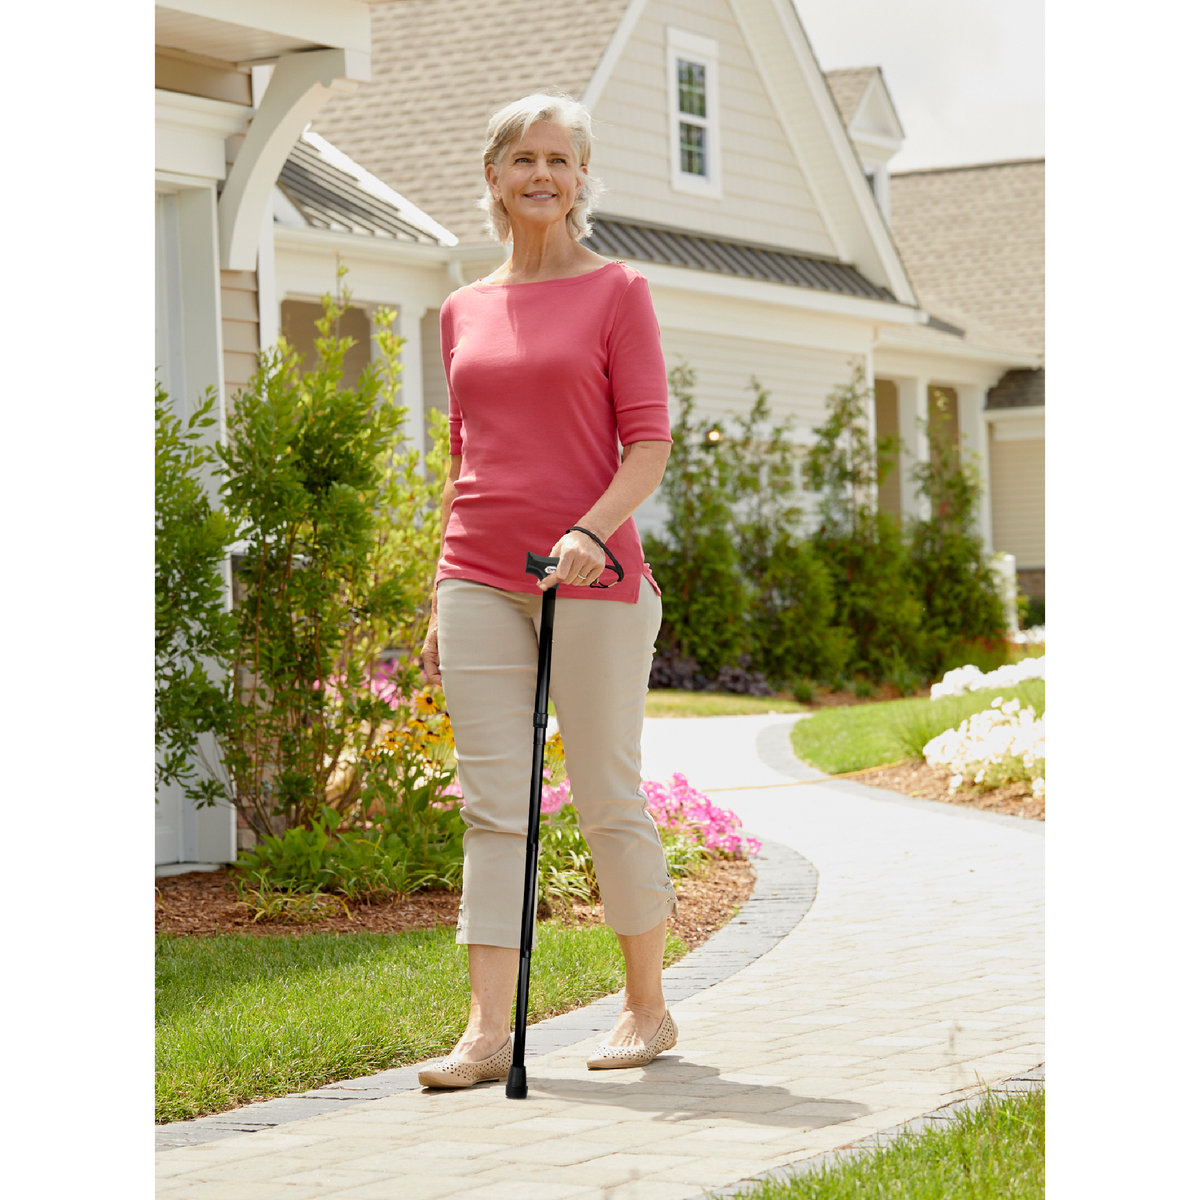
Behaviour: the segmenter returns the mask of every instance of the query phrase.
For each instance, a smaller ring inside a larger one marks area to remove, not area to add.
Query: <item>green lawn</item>
[[[973,692],[961,697],[948,697],[935,701],[917,698],[823,709],[808,719],[797,722],[792,731],[792,743],[797,756],[814,767],[831,774],[853,771],[920,756],[924,745],[935,736],[958,725],[964,718],[989,707],[996,696],[1021,699],[1022,706],[1031,704],[1040,715],[1045,709],[1045,683],[1032,679],[1016,687],[997,691]]]
[[[807,712],[807,707],[792,700],[769,697],[745,696],[666,689],[653,689],[648,692],[645,713],[646,717],[689,717],[735,715],[760,715],[772,712],[787,713]]]
[[[432,1057],[452,1048],[467,1021],[468,997],[465,949],[455,946],[453,929],[398,934],[310,934],[294,937],[223,936],[202,938],[156,937],[156,1121],[184,1119]],[[580,1006],[623,986],[623,966],[615,936],[604,926],[565,927],[543,922],[533,959],[530,1004],[531,1022]],[[687,951],[680,939],[668,934],[666,962],[674,962]]]
[[[958,1114],[944,1129],[934,1127],[917,1134],[905,1133],[886,1146],[858,1156],[846,1156],[839,1161],[784,1182],[759,1183],[736,1193],[738,1200],[996,1200],[1043,1200],[1045,1193],[1045,1092],[1040,1089],[1003,1098],[991,1093],[978,1109]]]

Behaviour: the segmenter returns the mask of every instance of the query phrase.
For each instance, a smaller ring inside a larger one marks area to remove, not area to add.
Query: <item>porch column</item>
[[[180,189],[177,202],[183,373],[182,395],[176,398],[177,412],[185,418],[209,386],[216,389],[218,422],[205,435],[214,441],[225,438],[225,410],[218,252],[218,205],[214,186]],[[185,802],[181,788],[172,787],[160,795],[156,826],[156,861],[227,862],[236,859],[236,824],[234,807],[226,803],[198,809]],[[208,733],[200,739],[200,752],[210,764],[218,761],[215,744]],[[226,558],[223,569],[227,605],[231,594],[230,563]],[[217,480],[210,474],[205,481],[211,500],[217,497]]]
[[[899,463],[901,507],[903,517],[927,519],[929,512],[928,498],[919,496],[911,477],[912,470],[919,463],[928,463],[930,456],[929,441],[925,423],[928,419],[929,378],[923,377],[896,378],[898,408],[899,430],[902,446]]]
[[[874,391],[875,387],[875,380],[873,348],[868,348],[864,354],[863,362],[864,382],[869,397],[866,408],[867,435],[873,456],[877,459],[878,424]],[[878,511],[879,505],[879,490],[877,482],[873,482],[869,488],[868,504],[871,510]]]
[[[982,488],[977,518],[977,531],[982,539],[985,551],[990,554],[993,550],[989,466],[988,428],[985,415],[986,389],[977,384],[957,384],[958,414],[961,448],[964,454],[964,461],[974,461],[980,472]]]
[[[405,340],[401,350],[403,369],[401,378],[403,402],[409,410],[406,420],[406,435],[417,449],[423,464],[425,448],[425,423],[421,321],[428,309],[407,305],[401,308],[398,321],[400,336]]]

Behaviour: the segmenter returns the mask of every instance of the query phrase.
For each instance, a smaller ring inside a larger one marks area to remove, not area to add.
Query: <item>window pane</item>
[[[701,176],[706,176],[706,129],[686,122],[680,122],[680,149],[681,159],[680,168],[683,173]]]
[[[705,67],[701,64],[691,63],[681,59],[677,61],[679,92],[679,113],[706,118]]]

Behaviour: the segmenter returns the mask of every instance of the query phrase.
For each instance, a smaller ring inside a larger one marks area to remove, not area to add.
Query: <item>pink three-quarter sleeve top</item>
[[[524,572],[527,550],[546,556],[571,525],[576,524],[609,487],[620,464],[621,446],[647,440],[671,442],[665,364],[646,278],[623,263],[615,262],[578,277],[511,285],[470,284],[451,294],[441,309],[441,348],[449,392],[450,454],[463,456],[436,579],[467,579],[510,591],[537,593],[537,580]],[[625,572],[623,581],[606,590],[562,584],[559,596],[637,602],[641,576],[653,581],[632,516],[606,542]],[[606,569],[600,582],[615,581],[615,573]]]

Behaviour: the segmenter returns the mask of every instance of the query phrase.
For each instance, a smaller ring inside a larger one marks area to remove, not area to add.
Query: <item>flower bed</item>
[[[1032,707],[1021,708],[1018,700],[1003,701],[997,697],[991,708],[967,718],[955,729],[949,730],[931,740],[923,749],[927,764],[948,767],[953,773],[950,783],[952,796],[968,777],[977,786],[991,788],[1028,779],[1034,798],[1045,798],[1045,717],[1037,717]]]

